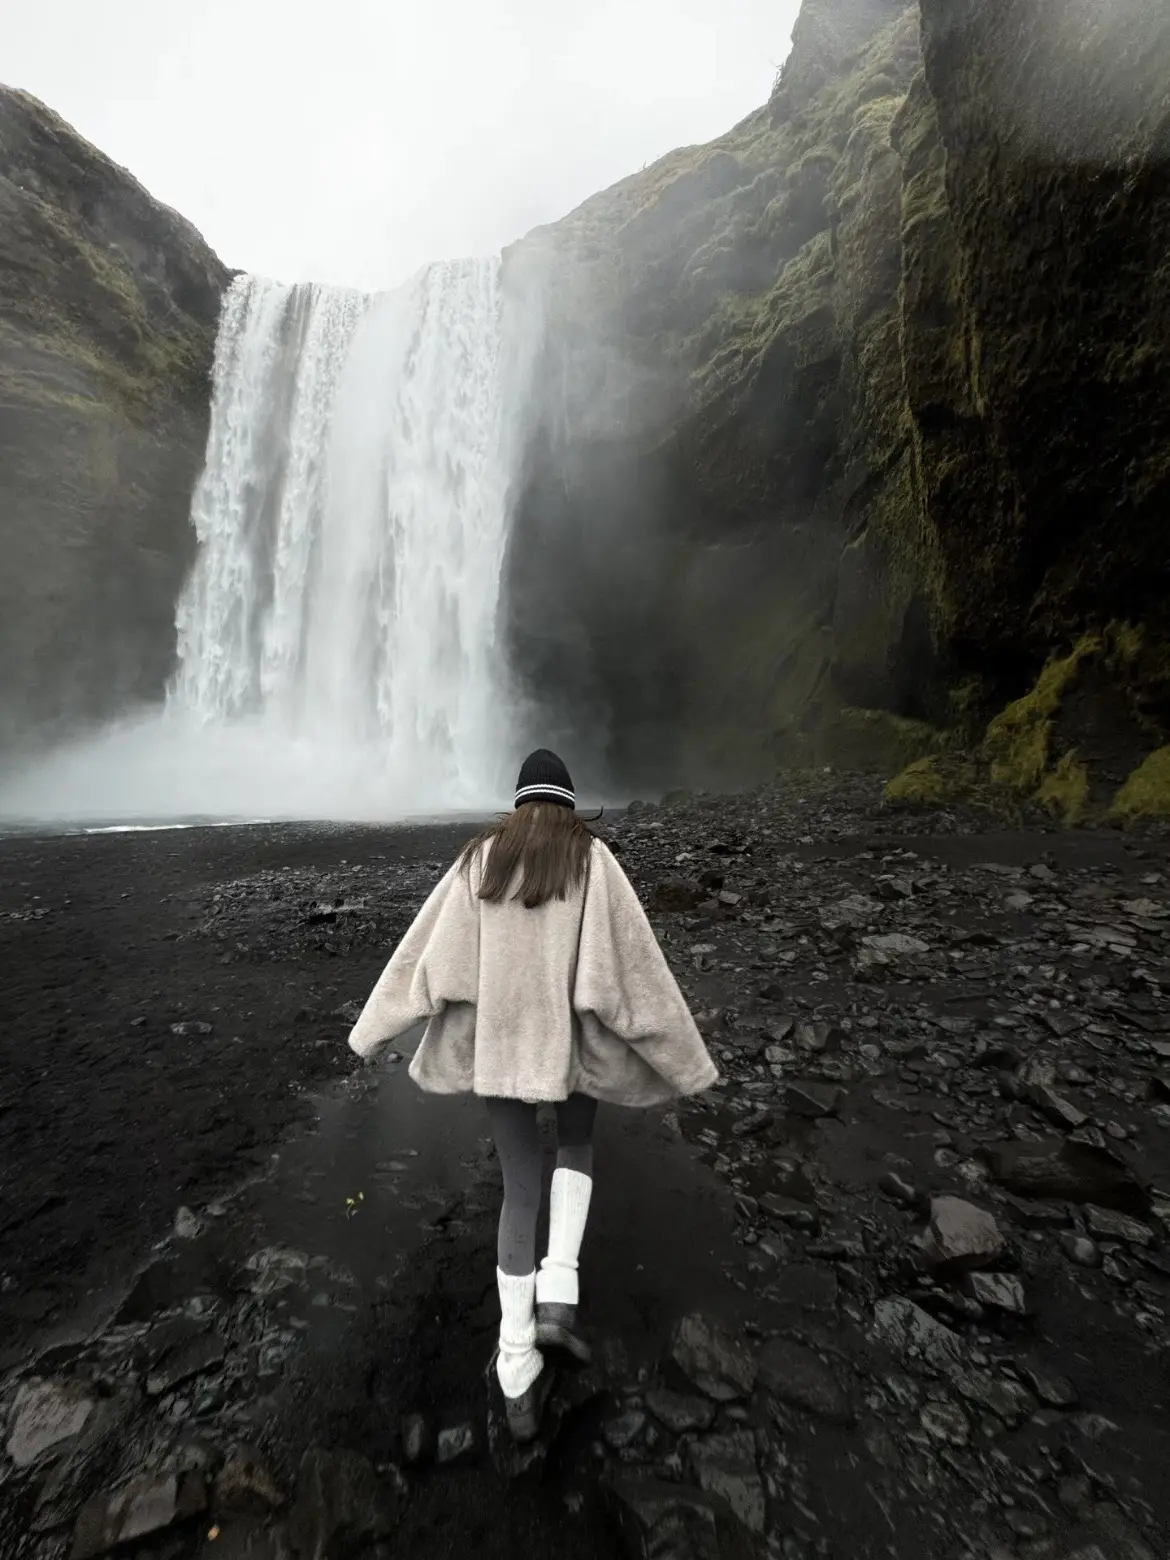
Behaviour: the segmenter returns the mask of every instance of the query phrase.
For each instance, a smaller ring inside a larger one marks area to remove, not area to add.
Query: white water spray
[[[342,752],[375,769],[395,805],[469,805],[492,800],[506,771],[506,677],[497,636],[497,605],[506,538],[514,422],[507,418],[498,266],[490,261],[431,265],[400,292],[369,299],[329,289],[284,288],[249,278],[236,281],[225,310],[207,467],[193,503],[201,555],[178,610],[179,665],[170,705],[212,725],[250,717],[270,728],[274,738]]]
[[[218,338],[206,463],[192,502],[199,555],[177,607],[178,662],[164,711],[60,752],[21,788],[3,798],[5,812],[65,814],[388,817],[503,806],[514,764],[512,702],[497,618],[500,582],[528,380],[521,332],[505,329],[497,261],[434,264],[394,294],[374,295],[239,276],[225,299]]]

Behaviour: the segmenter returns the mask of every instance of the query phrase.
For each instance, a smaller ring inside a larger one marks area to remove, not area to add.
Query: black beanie
[[[560,758],[549,750],[541,749],[530,754],[521,767],[514,802],[516,809],[525,803],[546,802],[575,809],[576,800],[570,775]]]

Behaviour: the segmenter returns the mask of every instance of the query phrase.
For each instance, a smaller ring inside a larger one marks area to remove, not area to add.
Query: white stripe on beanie
[[[575,793],[571,790],[553,784],[533,784],[517,790],[514,801],[517,805],[534,796],[545,795],[565,801],[575,806]]]

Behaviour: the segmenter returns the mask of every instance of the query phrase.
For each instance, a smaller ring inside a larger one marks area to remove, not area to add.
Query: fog
[[[570,7],[539,0],[449,0],[441,7],[382,0],[338,0],[327,8],[301,0],[206,0],[198,7],[159,5],[156,0],[61,1],[53,6],[10,7],[4,19],[4,79],[37,95],[201,230],[228,265],[291,281],[312,279],[373,289],[396,285],[426,261],[492,252],[680,144],[709,140],[764,101],[787,51],[799,0],[639,0]]]

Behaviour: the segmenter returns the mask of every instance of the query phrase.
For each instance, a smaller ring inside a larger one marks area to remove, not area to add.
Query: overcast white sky
[[[228,264],[289,280],[312,279],[370,287],[394,285],[428,259],[491,252],[674,147],[717,136],[765,100],[789,45],[797,0],[399,0],[196,0],[58,0],[8,7],[3,24],[3,80],[35,93],[196,225]]]

